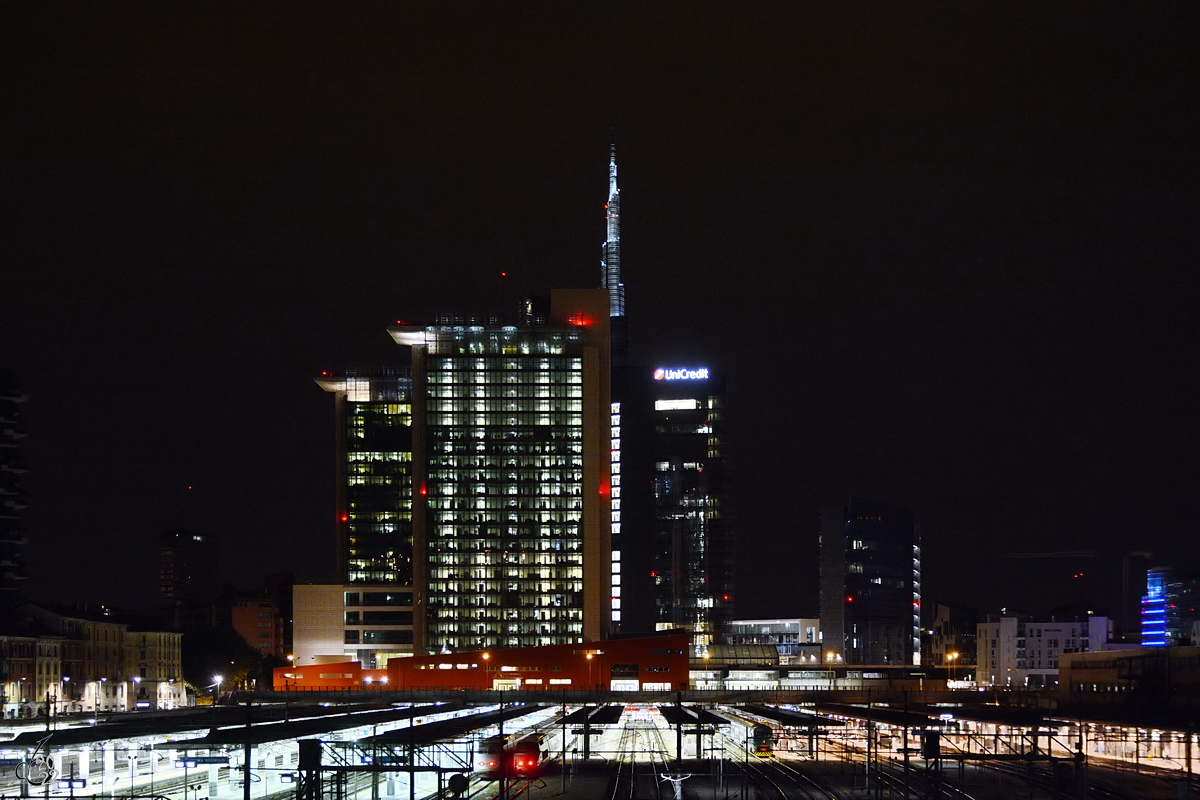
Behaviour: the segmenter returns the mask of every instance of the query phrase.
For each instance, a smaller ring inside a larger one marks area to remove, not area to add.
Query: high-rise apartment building
[[[160,597],[167,608],[210,603],[216,598],[220,590],[220,568],[219,541],[216,536],[189,530],[172,530],[159,535],[159,563]]]
[[[820,547],[820,615],[823,647],[827,661],[848,664],[920,664],[920,531],[911,511],[902,507],[852,498],[846,505],[828,508],[822,513]]]

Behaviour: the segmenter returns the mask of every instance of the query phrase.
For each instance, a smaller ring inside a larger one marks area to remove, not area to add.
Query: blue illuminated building
[[[1158,567],[1147,570],[1147,593],[1141,599],[1141,618],[1142,646],[1149,647],[1194,644],[1200,641],[1200,614],[1197,610],[1200,593],[1196,590],[1200,583],[1194,578],[1181,577],[1170,567]]]
[[[1141,617],[1142,621],[1142,645],[1148,647],[1167,646],[1168,640],[1169,618],[1174,615],[1169,614],[1169,591],[1170,581],[1169,570],[1162,568],[1153,568],[1147,571],[1147,593],[1142,599]]]

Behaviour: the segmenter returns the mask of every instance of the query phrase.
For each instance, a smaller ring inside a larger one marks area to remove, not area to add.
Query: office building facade
[[[309,628],[324,642],[316,651],[304,643],[297,588],[296,659],[332,656],[334,645],[372,660],[360,647],[369,630],[349,624],[365,618],[343,601],[355,592],[410,591],[413,652],[563,644],[686,628],[698,649],[717,642],[732,615],[734,554],[728,485],[723,381],[705,368],[646,369],[629,366],[620,245],[620,198],[614,145],[611,151],[599,289],[558,290],[543,298],[526,298],[513,325],[491,318],[443,317],[428,325],[396,324],[389,332],[410,353],[405,370],[323,375],[317,382],[338,398],[338,586],[308,587]]]
[[[547,302],[528,300],[519,326],[447,318],[432,326],[398,326],[391,329],[395,341],[411,348],[416,406],[414,530],[416,534],[419,639],[428,650],[546,645],[598,640],[606,635],[611,471],[608,457],[611,359],[607,291],[597,290],[553,290]]]
[[[1146,593],[1141,600],[1141,646],[1146,647],[1156,647],[1200,644],[1200,581],[1193,577],[1185,577],[1169,567],[1155,567],[1147,570]]]
[[[611,613],[614,629],[625,635],[642,635],[680,628],[691,633],[694,654],[701,657],[708,646],[727,641],[734,604],[735,543],[728,462],[728,440],[724,380],[708,367],[670,367],[648,368],[632,366],[618,369],[619,402],[612,404],[610,448],[614,466],[612,506]]]
[[[770,645],[776,648],[778,655],[778,662],[781,666],[815,664],[821,663],[819,619],[809,618],[734,620],[730,623],[730,645]]]
[[[316,379],[319,385],[335,397],[336,494],[335,499],[337,578],[344,583],[410,587],[413,579],[412,482],[412,379],[407,367],[365,370],[348,370],[341,374],[324,374]]]
[[[395,367],[324,372],[315,379],[320,387],[334,396],[336,578],[340,583],[296,585],[293,592],[293,659],[299,665],[352,658],[370,669],[382,669],[391,658],[411,656],[417,644],[414,605],[413,457],[414,421],[411,369],[403,364]]]
[[[846,505],[827,508],[822,514],[820,545],[820,612],[822,643],[826,660],[832,663],[885,665],[920,664],[920,531],[911,511],[902,507],[852,498]]]

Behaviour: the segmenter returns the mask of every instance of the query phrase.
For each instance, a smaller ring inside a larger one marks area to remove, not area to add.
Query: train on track
[[[773,755],[774,743],[774,734],[773,730],[770,726],[763,724],[755,724],[751,731],[752,753],[757,756],[764,757],[768,757]]]
[[[773,727],[760,721],[763,718],[728,712],[720,714],[731,721],[732,725],[730,735],[739,747],[744,747],[748,753],[758,757],[768,758],[774,755],[775,743],[775,733]]]
[[[516,737],[502,736],[492,736],[482,741],[475,759],[475,774],[488,780],[498,780],[503,777],[511,779],[529,779],[538,777],[541,771],[543,759],[546,754],[542,747],[542,734],[532,733]]]

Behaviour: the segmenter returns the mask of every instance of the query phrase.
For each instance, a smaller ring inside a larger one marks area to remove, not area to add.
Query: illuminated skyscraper
[[[729,479],[726,456],[728,441],[725,412],[725,382],[708,368],[659,368],[652,371],[653,424],[650,460],[653,467],[654,518],[651,573],[656,628],[684,628],[690,632],[699,651],[724,639],[733,616],[735,545],[730,518]]]
[[[336,584],[295,586],[294,597],[294,655],[301,666],[318,658],[348,657],[370,668],[382,668],[388,659],[414,652],[413,477],[413,413],[411,373],[407,367],[346,370],[340,374],[324,373],[315,381],[335,397],[335,500]]]
[[[428,649],[467,649],[557,644],[597,640],[607,633],[610,462],[608,452],[610,361],[608,294],[601,290],[554,290],[547,304],[528,300],[521,326],[448,318],[429,326],[396,326],[390,330],[397,343],[412,347],[414,406],[414,520],[419,641]]]
[[[851,664],[920,664],[920,530],[911,511],[902,507],[854,499],[846,505],[829,508],[822,513],[820,547],[820,615],[823,647],[826,659]]]
[[[1149,647],[1195,644],[1200,643],[1200,580],[1192,576],[1183,576],[1170,567],[1155,567],[1147,571],[1147,593],[1141,599],[1141,646]]]
[[[391,653],[365,650],[367,643],[411,646],[414,651],[548,645],[601,640],[617,629],[626,634],[685,627],[699,647],[713,642],[732,613],[733,553],[724,465],[724,386],[705,370],[667,370],[655,381],[653,370],[628,367],[624,288],[620,268],[620,198],[614,145],[611,149],[600,289],[552,291],[548,298],[528,298],[513,325],[489,319],[443,317],[428,325],[397,325],[388,330],[396,342],[411,349],[410,367],[403,372],[350,373],[317,379],[338,398],[338,586],[297,587],[297,648],[307,658],[334,654],[344,633],[345,654],[376,665]],[[368,599],[412,608],[410,631],[403,629],[408,616],[358,613]],[[313,646],[300,645],[301,594],[314,622]],[[623,452],[623,415],[630,405],[633,463]],[[628,502],[631,466],[637,482]],[[372,618],[387,628],[369,628]]]
[[[609,317],[625,317],[625,298],[621,272],[620,249],[620,193],[617,181],[616,149],[614,140],[610,147],[609,186],[605,207],[607,224],[606,229],[606,239],[602,249],[601,270],[601,287],[608,291]]]
[[[640,635],[668,629],[688,630],[696,652],[702,654],[707,645],[726,642],[734,607],[735,544],[727,454],[728,441],[724,379],[707,367],[630,368],[623,370],[620,437],[613,447],[613,457],[621,458],[622,472],[613,476],[613,550],[611,572],[612,620],[623,635]]]
[[[369,370],[348,370],[341,375],[324,374],[316,379],[320,386],[335,395],[336,490],[335,507],[337,580],[348,584],[411,585],[413,579],[412,484],[412,381],[408,368],[384,368]]]

